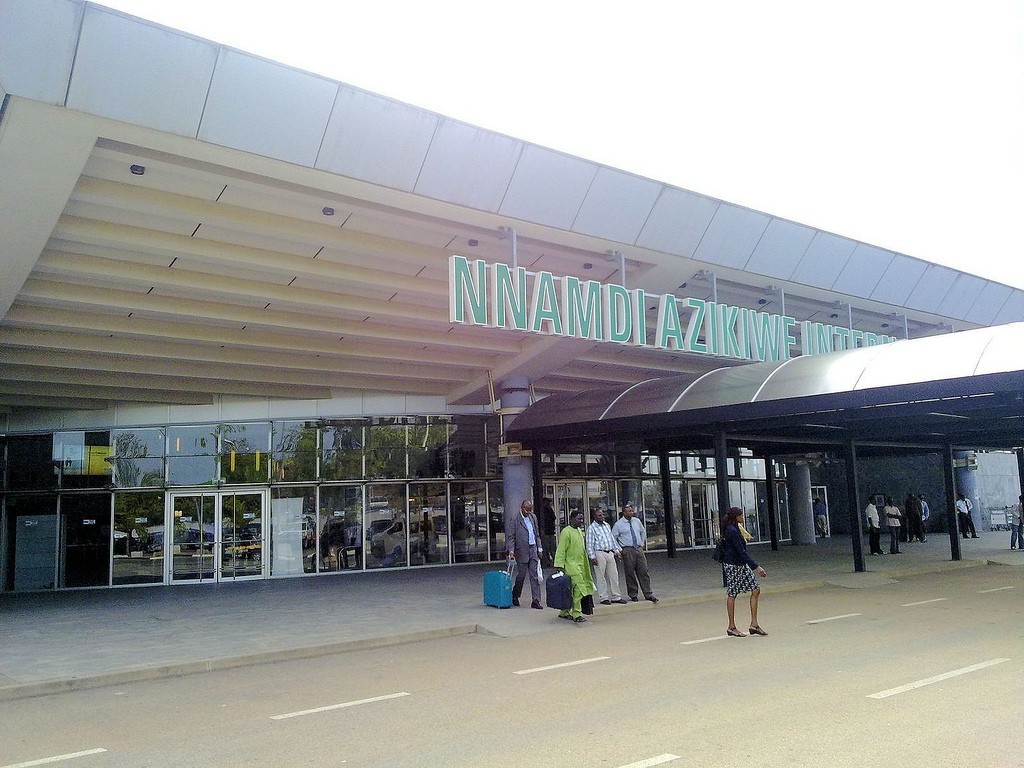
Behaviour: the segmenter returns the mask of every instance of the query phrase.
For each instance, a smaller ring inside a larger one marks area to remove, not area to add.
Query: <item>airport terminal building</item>
[[[822,495],[834,511],[848,509],[850,466],[841,447],[861,440],[873,491],[908,445],[935,478],[893,481],[883,492],[945,494],[943,471],[952,458],[980,516],[1016,500],[1020,485],[1023,290],[518,140],[80,0],[9,0],[0,7],[0,461],[0,591],[11,592],[300,577],[398,567],[449,566],[504,558],[505,515],[526,498],[550,497],[559,516],[633,501],[642,511],[654,550],[711,546],[723,498],[748,510],[757,541],[814,544],[809,499]],[[879,426],[898,399],[900,435],[885,435]],[[829,529],[849,534],[855,515],[836,513]],[[971,369],[935,367],[950,359],[971,360]],[[985,429],[943,427],[984,418]]]

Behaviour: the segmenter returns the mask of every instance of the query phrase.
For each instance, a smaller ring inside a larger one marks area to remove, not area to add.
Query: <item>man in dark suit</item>
[[[519,606],[525,578],[529,575],[532,599],[531,608],[542,609],[541,599],[540,558],[543,554],[543,549],[540,526],[533,510],[533,501],[527,500],[522,503],[520,512],[510,524],[506,535],[508,558],[514,559],[517,564],[516,577],[512,594],[514,606]]]

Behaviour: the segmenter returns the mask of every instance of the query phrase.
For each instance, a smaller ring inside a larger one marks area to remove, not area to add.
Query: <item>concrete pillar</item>
[[[982,531],[982,517],[980,507],[980,500],[977,490],[977,472],[964,467],[955,467],[954,472],[956,490],[964,494],[971,502],[972,509],[971,514],[976,531]],[[975,451],[954,451],[954,460],[963,460],[976,456]]]
[[[502,459],[506,531],[513,515],[519,513],[523,500],[533,500],[533,463],[530,457],[513,456]],[[512,409],[513,413],[504,413],[504,429],[508,428],[515,419],[515,409],[524,409],[530,404],[529,381],[524,377],[511,377],[498,384],[500,402],[502,410]]]
[[[786,463],[787,477],[787,492],[789,505],[792,544],[811,545],[816,545],[816,538],[813,517],[811,490],[810,468],[807,462],[800,462]]]

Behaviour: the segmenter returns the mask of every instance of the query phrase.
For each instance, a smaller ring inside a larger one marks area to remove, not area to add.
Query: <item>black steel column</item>
[[[945,447],[942,458],[944,466],[943,471],[945,490],[946,522],[950,537],[951,557],[953,561],[962,561],[958,524],[955,507],[956,501],[956,488],[954,470],[954,453],[952,444],[948,443]]]
[[[719,432],[714,435],[715,449],[715,462],[717,495],[719,508],[718,513],[719,525],[722,517],[731,505],[729,497],[727,445],[725,432]]]
[[[1024,448],[1017,448],[1015,452],[1017,460],[1020,496],[1024,496]]]
[[[658,456],[662,489],[664,520],[666,537],[667,557],[674,558],[676,554],[676,547],[674,527],[674,514],[671,489],[671,482],[668,451],[659,451]]]
[[[866,570],[863,552],[863,538],[861,504],[857,466],[856,448],[853,439],[846,440],[845,451],[848,503],[853,548],[854,568],[855,572],[862,572]]]
[[[538,448],[531,448],[531,457],[533,481],[533,492],[534,508],[539,517],[541,509],[541,500],[544,495],[543,486],[541,452]],[[554,553],[549,553],[552,558]]]
[[[770,531],[771,549],[777,552],[779,548],[778,521],[778,510],[776,490],[776,478],[775,473],[774,460],[772,456],[766,456],[764,460],[766,473],[766,495],[768,518]]]

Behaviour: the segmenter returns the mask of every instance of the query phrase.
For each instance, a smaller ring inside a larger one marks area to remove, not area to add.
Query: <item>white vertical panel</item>
[[[870,296],[880,281],[884,272],[892,262],[894,256],[893,252],[860,243],[855,249],[847,263],[832,286],[832,290],[855,296],[865,297]]]
[[[497,211],[523,148],[523,143],[502,135],[448,119],[442,119],[431,144],[415,189],[420,194],[486,211]]]
[[[988,281],[984,286],[965,317],[968,322],[977,323],[983,325],[991,325],[994,319],[1012,294],[1013,289],[1008,286]]]
[[[694,254],[696,260],[739,269],[744,268],[770,221],[769,216],[736,206],[724,203],[719,207],[704,236]]]
[[[906,307],[931,312],[937,312],[937,308],[952,286],[957,274],[954,270],[929,263],[906,303]]]
[[[719,201],[681,189],[665,187],[661,192],[636,242],[638,246],[691,258],[719,206]]]
[[[3,0],[0,4],[0,82],[9,93],[53,105],[63,105],[79,31],[83,6],[63,0]]]
[[[341,85],[316,166],[321,169],[397,189],[411,191],[414,187],[439,119],[437,115],[382,97]]]
[[[217,48],[214,44],[174,31],[90,5],[85,15],[67,102],[70,108],[188,137],[195,137],[216,59]]]
[[[595,177],[572,227],[572,231],[629,244],[635,243],[657,199],[662,186],[653,181],[602,166]]]
[[[785,279],[790,276],[804,254],[815,234],[815,229],[781,219],[772,219],[746,264],[745,270],[763,275]]]
[[[336,83],[294,69],[221,48],[198,138],[202,140],[276,159],[313,167],[338,90]]]
[[[830,288],[835,281],[857,245],[855,241],[825,232],[818,232],[792,275],[792,280],[823,288]]]
[[[517,165],[510,185],[499,210],[502,215],[568,230],[579,211],[587,191],[597,172],[598,166],[581,159],[531,145],[527,145]]]
[[[926,263],[900,254],[896,254],[883,273],[877,285],[868,297],[874,300],[898,306],[904,306],[908,298],[925,271]]]

